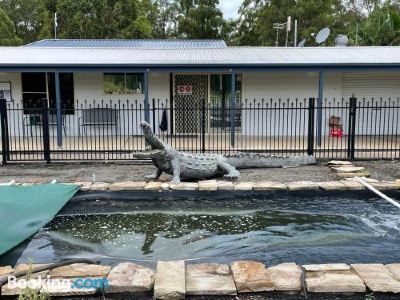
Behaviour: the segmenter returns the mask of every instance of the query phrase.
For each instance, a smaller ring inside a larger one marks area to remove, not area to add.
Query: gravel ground
[[[131,180],[142,181],[145,175],[153,173],[155,169],[151,164],[128,164],[114,163],[110,164],[98,163],[71,163],[65,164],[55,163],[49,164],[9,164],[4,166],[0,166],[0,182],[8,182],[12,180],[19,182],[48,182],[55,179],[60,182],[85,181],[100,181],[111,182]],[[253,169],[241,170],[241,176],[239,181],[258,181],[265,180],[283,182],[288,182],[304,180],[317,181],[335,180],[340,179],[326,165],[326,163],[321,163],[317,165],[294,168],[258,169]],[[370,171],[372,178],[383,180],[394,180],[400,178],[400,161],[356,161],[355,166],[363,166]],[[163,175],[160,180],[167,181],[172,178],[167,175]]]

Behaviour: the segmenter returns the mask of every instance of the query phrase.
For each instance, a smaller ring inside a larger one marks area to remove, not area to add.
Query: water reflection
[[[148,260],[202,258],[214,261],[230,261],[236,259],[254,259],[270,264],[293,260],[298,263],[339,262],[366,262],[370,261],[391,262],[400,260],[400,250],[399,235],[400,221],[396,211],[378,199],[352,199],[327,197],[323,198],[317,196],[312,198],[250,199],[242,199],[222,201],[170,201],[136,202],[124,203],[115,201],[112,206],[113,214],[83,214],[59,216],[34,237],[22,256],[21,260],[31,257],[37,262],[52,261],[71,256],[100,255],[130,259],[141,259]],[[104,211],[111,210],[100,206]]]

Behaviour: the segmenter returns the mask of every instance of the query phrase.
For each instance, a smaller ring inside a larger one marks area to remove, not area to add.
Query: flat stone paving
[[[371,291],[375,292],[392,293],[400,293],[400,282],[390,270],[389,268],[382,264],[351,264],[352,267],[358,275],[365,283]]]
[[[205,263],[200,264],[193,264],[187,265],[186,274],[186,295],[236,295],[237,293],[236,287],[229,266],[225,264]]]
[[[253,292],[274,291],[274,285],[269,273],[265,265],[259,262],[249,261],[236,261],[231,264],[231,268],[238,292],[241,293]]]
[[[73,281],[77,278],[94,275],[104,275],[93,279],[99,279],[107,277],[109,286],[103,291],[110,295],[119,294],[130,295],[127,299],[141,299],[142,292],[151,295],[154,291],[154,299],[184,299],[191,296],[215,296],[255,295],[255,298],[250,297],[247,299],[257,299],[256,294],[261,292],[274,298],[285,299],[285,295],[300,294],[305,289],[312,295],[335,295],[364,294],[371,291],[377,294],[382,293],[400,298],[400,273],[400,262],[386,265],[380,264],[317,264],[300,266],[292,262],[285,263],[268,267],[257,261],[234,261],[230,265],[211,263],[188,263],[182,261],[158,261],[156,270],[129,262],[122,262],[112,267],[82,264],[57,270],[57,278],[50,278],[40,282],[36,277],[30,280],[37,290],[44,290],[52,296],[65,296],[90,295],[100,292],[102,288],[90,288],[76,289],[72,288]],[[19,288],[9,288],[6,283],[2,288],[2,295],[16,296],[23,291]],[[57,288],[52,280],[62,280],[68,282],[63,287]],[[10,274],[14,269],[7,267],[0,267],[1,274]],[[18,265],[15,270],[25,270],[28,265]],[[323,297],[318,299],[331,299],[330,296]],[[302,279],[304,275],[304,286]]]
[[[307,291],[317,293],[353,293],[366,292],[366,288],[363,281],[348,264],[327,264],[325,265],[303,265],[303,267],[306,271],[306,276],[305,278]]]
[[[182,259],[181,261],[159,261],[157,264],[157,272],[155,277],[154,290],[154,297],[157,299],[164,299],[168,300],[183,299],[185,298],[186,289],[185,268],[185,263]]]
[[[108,281],[108,286],[106,290],[107,293],[121,293],[128,292],[132,293],[139,292],[147,292],[152,290],[154,285],[154,279],[155,275],[153,270],[130,262],[123,262],[112,268],[110,272],[107,277]]]

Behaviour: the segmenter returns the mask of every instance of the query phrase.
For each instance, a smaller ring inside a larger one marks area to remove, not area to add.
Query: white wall
[[[10,81],[11,83],[12,94],[12,98],[20,103],[20,101],[22,98],[22,90],[21,77],[20,73],[8,73],[0,72],[0,82],[6,82]]]
[[[301,107],[301,109],[293,110],[271,109],[259,113],[249,110],[243,112],[242,132],[251,135],[256,135],[259,133],[254,130],[255,125],[254,120],[260,118],[264,120],[261,125],[264,129],[264,133],[271,136],[292,134],[303,135],[307,133],[308,115],[306,108],[308,105],[308,98],[318,98],[318,92],[319,74],[315,72],[275,73],[247,73],[243,74],[243,99],[247,99],[254,107],[254,100],[255,98],[257,107],[264,98],[264,107],[268,107],[279,108],[279,102],[281,103],[281,107],[294,105],[296,107]],[[342,80],[341,73],[326,73],[325,78],[324,97],[331,99],[342,97]],[[256,128],[260,125],[256,123]]]
[[[347,134],[348,120],[348,110],[343,110],[337,107],[348,105],[349,99],[354,92],[359,101],[366,98],[372,106],[371,98],[375,99],[377,103],[392,101],[400,97],[400,73],[379,72],[349,73],[325,72],[323,103],[324,107],[332,107],[323,110],[322,127],[323,135],[329,135],[329,118],[332,116],[341,117],[344,133]],[[319,78],[318,73],[249,73],[243,74],[243,98],[252,103],[256,98],[256,106],[262,98],[267,103],[275,105],[280,102],[287,104],[290,98],[289,105],[297,99],[303,104],[305,99],[318,96],[318,84]],[[308,114],[302,109],[296,111],[270,110],[266,112],[257,114],[253,111],[248,110],[243,112],[242,132],[252,136],[259,133],[253,129],[259,126],[255,120],[260,118],[264,120],[261,125],[264,129],[264,133],[271,135],[281,135],[294,134],[293,127],[297,135],[307,132]],[[358,109],[358,112],[364,112],[366,117],[357,119],[356,133],[361,134],[371,133],[390,134],[397,131],[390,124],[396,124],[399,113],[397,109],[368,110],[369,114],[367,118],[367,110]],[[376,123],[382,124],[380,131],[375,131]],[[283,120],[290,120],[284,123]]]

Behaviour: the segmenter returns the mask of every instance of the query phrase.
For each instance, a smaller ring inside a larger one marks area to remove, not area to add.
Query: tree
[[[155,20],[153,24],[153,37],[162,39],[167,38],[173,38],[178,36],[178,17],[179,11],[178,4],[176,0],[159,0],[154,2],[155,6],[156,14]]]
[[[257,17],[260,11],[260,9],[266,5],[266,1],[262,0],[244,0],[239,10],[239,16],[236,21],[235,28],[232,33],[232,44],[237,45],[248,45],[252,46],[256,45],[260,45],[260,40],[258,36],[255,31],[256,21],[257,23]]]
[[[16,34],[22,39],[24,43],[29,43],[33,41],[37,40],[38,35],[41,30],[43,26],[43,22],[42,18],[46,8],[45,7],[43,0],[1,0],[0,5],[4,10],[13,22],[16,29]]]
[[[332,33],[327,43],[331,45],[337,33],[345,33],[349,23],[348,19],[350,15],[346,10],[341,0],[245,0],[240,10],[240,15],[237,24],[237,30],[235,44],[262,45],[271,46],[275,45],[277,33],[273,26],[274,23],[286,23],[288,15],[292,17],[292,23],[296,18],[298,21],[298,40],[306,37],[308,45],[315,45],[315,41],[311,36],[312,33],[316,34],[321,29],[325,27],[329,27]],[[282,46],[285,45],[286,35],[286,30],[284,27],[279,33],[278,45]],[[292,25],[292,30],[289,34],[288,39],[288,44],[292,46],[294,42],[293,33],[293,23]]]
[[[352,25],[351,40],[352,44],[369,46],[378,45],[389,46],[400,45],[400,11],[398,5],[388,2],[381,6],[376,6],[374,10],[369,15],[360,22]]]
[[[19,45],[23,42],[22,41],[19,37],[18,38],[15,31],[15,27],[12,21],[1,7],[0,10],[0,45],[3,46],[10,46]]]
[[[82,0],[78,1],[72,0],[58,0],[57,4],[57,8],[59,23],[60,37],[67,38],[91,38],[96,39],[119,38],[147,38],[152,36],[152,26],[148,18],[147,13],[153,10],[153,4],[147,0]]]
[[[226,24],[221,11],[217,8],[219,1],[217,0],[181,0],[178,2],[180,13],[177,18],[178,24],[178,32],[181,37],[193,39],[212,39],[221,38],[224,27]]]

